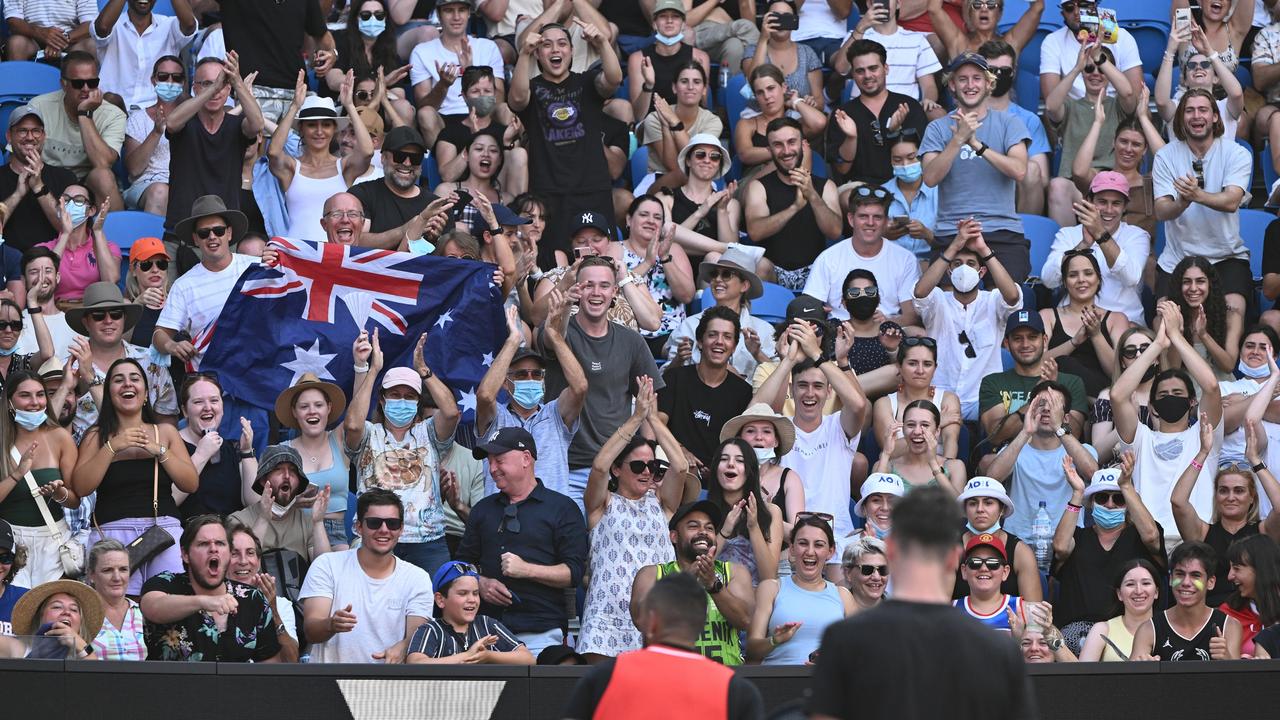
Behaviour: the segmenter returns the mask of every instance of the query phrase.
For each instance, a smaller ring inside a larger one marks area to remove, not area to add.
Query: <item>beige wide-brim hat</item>
[[[198,220],[208,217],[222,217],[231,229],[230,245],[237,244],[247,230],[248,221],[246,216],[240,211],[228,209],[223,199],[216,195],[206,195],[198,198],[193,202],[191,215],[175,225],[173,232],[178,241],[183,244],[191,244],[194,225]]]
[[[43,583],[25,593],[17,602],[12,613],[12,625],[15,635],[32,635],[38,628],[36,615],[46,600],[55,594],[64,593],[75,598],[80,608],[86,641],[92,642],[102,627],[104,614],[101,599],[95,590],[82,582],[64,579]],[[82,628],[74,628],[79,633]]]
[[[736,437],[746,424],[759,421],[765,421],[773,424],[779,441],[779,445],[775,454],[780,457],[788,453],[795,443],[795,427],[791,419],[774,411],[767,403],[757,403],[747,408],[744,413],[729,420],[722,427],[720,437],[721,441]]]
[[[275,404],[275,414],[280,424],[285,427],[299,429],[293,413],[293,406],[298,396],[307,389],[319,390],[326,398],[330,405],[329,416],[326,421],[326,428],[333,426],[342,416],[347,404],[347,398],[340,387],[332,383],[322,381],[313,373],[303,373],[296,384],[280,393]]]
[[[124,311],[122,336],[128,333],[140,318],[143,309],[142,305],[126,301],[115,283],[101,281],[90,284],[85,290],[81,306],[68,309],[65,314],[68,326],[76,332],[85,336],[89,334],[83,323],[84,316],[89,313],[114,309],[120,309]]]

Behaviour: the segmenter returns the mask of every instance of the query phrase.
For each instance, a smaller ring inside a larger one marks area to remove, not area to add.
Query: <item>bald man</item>
[[[346,191],[332,195],[325,203],[320,223],[326,234],[326,241],[329,242],[355,246],[361,245],[365,221],[365,217],[362,204],[358,198]]]

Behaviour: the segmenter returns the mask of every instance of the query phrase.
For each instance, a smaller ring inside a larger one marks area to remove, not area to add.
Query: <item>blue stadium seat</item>
[[[615,98],[625,100],[630,102],[629,93],[629,84],[628,79],[625,74],[622,81],[615,93]]]
[[[1236,138],[1236,143],[1248,152],[1251,158],[1256,154],[1251,144],[1243,139]],[[1252,189],[1256,180],[1256,171],[1257,163],[1254,163],[1251,167],[1251,172],[1249,182],[1249,189]]]
[[[1168,4],[1166,0],[1164,11],[1165,20],[1121,20],[1121,26],[1131,34],[1137,44],[1144,68],[1157,68],[1161,66],[1163,53],[1167,47],[1170,25],[1167,19],[1169,10]]]
[[[430,189],[434,189],[442,183],[442,179],[440,175],[437,161],[434,153],[428,153],[424,159],[422,176],[427,182]]]
[[[724,102],[729,128],[728,136],[732,138],[738,121],[742,112],[747,107],[747,101],[741,94],[741,90],[747,83],[746,77],[741,74],[734,74],[730,79],[724,94]]]
[[[1030,243],[1030,250],[1031,276],[1039,275],[1049,254],[1054,238],[1060,227],[1056,222],[1049,218],[1037,215],[1021,214],[1021,219],[1024,226],[1024,234]]]
[[[1033,113],[1038,113],[1041,99],[1040,94],[1040,78],[1037,72],[1029,72],[1020,68],[1015,75],[1015,84],[1014,91],[1017,104]]]
[[[60,72],[58,68],[46,64],[27,61],[0,62],[0,102],[13,102],[22,103],[37,95],[58,90],[60,86]]]
[[[821,154],[815,152],[811,154],[812,162],[811,173],[819,176],[831,178],[824,159]]]
[[[649,148],[646,146],[639,146],[630,158],[630,168],[632,187],[638,184],[648,173],[647,166],[648,168]]]
[[[1274,165],[1271,153],[1271,147],[1268,140],[1260,154],[1260,158],[1264,182],[1266,183],[1266,189],[1269,194],[1272,185],[1280,178]]]
[[[165,217],[135,210],[122,210],[109,213],[104,224],[104,232],[109,240],[119,246],[123,255],[127,256],[132,244],[138,239],[144,237],[163,238]]]
[[[1168,27],[1171,17],[1169,0],[1127,0],[1119,4],[1118,19],[1122,26],[1141,21],[1148,21],[1161,22]]]
[[[795,299],[796,293],[780,285],[764,281],[763,286],[763,295],[759,298],[752,300],[750,309],[753,316],[761,318],[772,323],[783,322],[786,317],[786,310],[791,301]],[[704,308],[714,304],[714,300],[707,302],[704,297]]]
[[[1265,234],[1268,225],[1277,219],[1276,215],[1262,210],[1250,209],[1241,209],[1239,213],[1240,233],[1246,247],[1250,254],[1250,267],[1255,278],[1262,278],[1262,259]]]

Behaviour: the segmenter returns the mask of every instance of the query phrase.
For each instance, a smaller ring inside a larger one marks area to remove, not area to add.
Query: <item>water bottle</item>
[[[721,65],[719,72],[719,83],[722,90],[727,88],[728,86],[731,74],[731,68],[727,65]]]
[[[1032,542],[1038,567],[1042,574],[1048,574],[1053,556],[1052,544],[1054,531],[1052,522],[1045,501],[1040,501],[1032,525]]]

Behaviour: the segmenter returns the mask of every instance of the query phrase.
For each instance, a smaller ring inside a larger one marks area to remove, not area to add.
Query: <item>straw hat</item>
[[[101,599],[93,588],[81,582],[72,580],[56,580],[41,584],[25,593],[15,605],[12,614],[12,624],[15,635],[33,635],[38,628],[36,615],[46,600],[55,594],[64,593],[75,598],[80,608],[83,628],[75,628],[77,633],[84,632],[86,641],[91,642],[97,635],[103,624],[103,611]]]
[[[326,398],[330,405],[329,416],[325,423],[327,428],[335,424],[346,408],[347,400],[342,390],[335,384],[322,381],[313,373],[307,372],[300,377],[297,383],[280,393],[275,404],[275,415],[282,426],[295,429],[299,428],[293,413],[293,407],[297,397],[304,391],[310,389],[319,390]]]
[[[757,403],[747,408],[744,413],[729,420],[722,427],[720,437],[721,441],[736,437],[745,425],[753,422],[764,421],[773,423],[779,444],[775,454],[779,457],[785,455],[793,447],[795,440],[795,427],[791,419],[774,411],[767,403]]]

